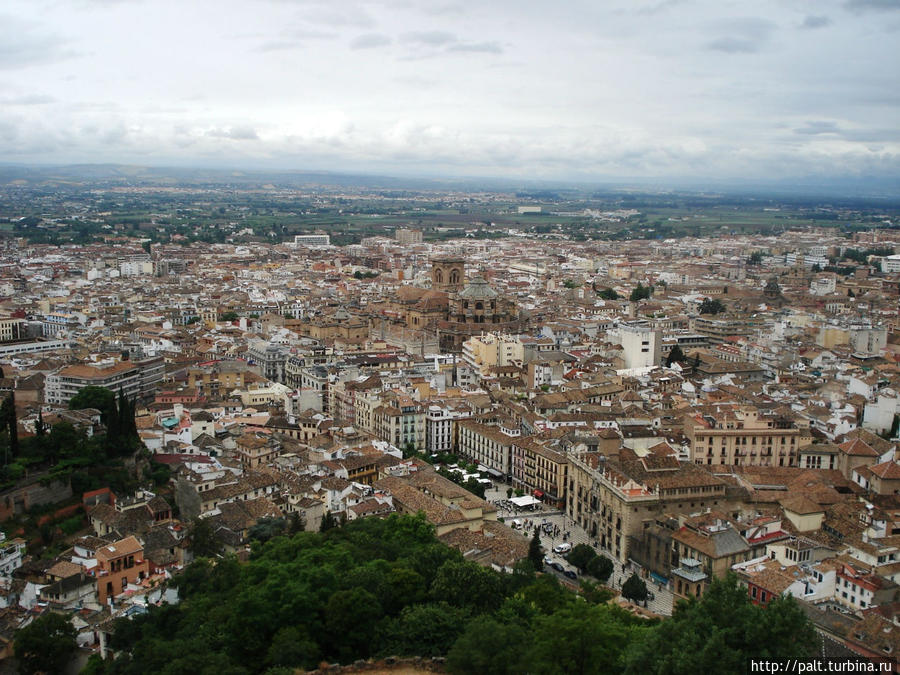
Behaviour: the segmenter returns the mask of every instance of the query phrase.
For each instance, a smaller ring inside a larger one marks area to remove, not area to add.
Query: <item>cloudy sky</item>
[[[377,3],[348,0],[4,0],[0,5],[0,161],[166,164],[543,178],[706,177],[746,179],[859,176],[900,177],[900,0],[488,0],[383,0]]]

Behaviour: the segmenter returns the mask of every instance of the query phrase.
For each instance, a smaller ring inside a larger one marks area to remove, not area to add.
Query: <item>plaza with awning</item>
[[[522,509],[533,508],[537,505],[541,505],[541,501],[531,496],[523,496],[521,497],[514,497],[509,500],[512,503],[518,508]]]

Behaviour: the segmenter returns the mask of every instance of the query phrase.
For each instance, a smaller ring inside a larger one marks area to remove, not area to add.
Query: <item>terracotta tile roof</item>
[[[845,439],[850,440],[859,439],[874,450],[877,455],[882,455],[892,449],[895,445],[866,429],[859,428],[846,434]]]
[[[518,561],[527,557],[530,539],[522,536],[505,525],[494,521],[485,521],[482,531],[471,531],[465,528],[458,528],[440,537],[444,543],[462,552],[465,557],[484,564],[493,564],[503,567],[511,567]]]
[[[60,579],[64,579],[80,573],[84,571],[84,569],[81,565],[65,560],[61,560],[47,570],[47,575]]]
[[[96,552],[98,559],[102,557],[106,559],[117,558],[124,555],[129,555],[142,552],[143,548],[139,541],[133,536],[129,536],[124,539],[117,541],[112,544],[100,548]]]
[[[750,582],[765,590],[777,595],[784,593],[797,579],[787,572],[790,568],[784,570],[767,567],[762,570],[749,576]]]
[[[787,510],[791,511],[800,515],[807,515],[815,513],[824,513],[824,509],[820,505],[804,495],[801,494],[788,497],[780,500],[781,505]]]
[[[854,439],[840,444],[838,447],[846,454],[852,456],[878,457],[878,453],[873,448],[863,441],[858,439]]]
[[[896,480],[900,479],[900,463],[892,460],[868,467],[871,472],[883,479],[888,480]]]
[[[887,620],[878,614],[873,612],[865,615],[852,629],[847,637],[848,641],[861,645],[873,651],[886,655],[896,655],[900,650],[900,627]]]
[[[738,553],[748,551],[749,547],[740,535],[730,527],[718,533],[712,533],[708,536],[701,534],[683,526],[681,529],[672,534],[672,539],[678,541],[692,549],[700,552],[714,559],[728,556]]]

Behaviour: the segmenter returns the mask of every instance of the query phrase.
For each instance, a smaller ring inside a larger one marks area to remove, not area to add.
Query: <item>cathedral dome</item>
[[[476,277],[468,283],[466,287],[459,292],[459,298],[469,300],[489,300],[497,298],[500,295],[490,286],[486,280],[480,277]]]

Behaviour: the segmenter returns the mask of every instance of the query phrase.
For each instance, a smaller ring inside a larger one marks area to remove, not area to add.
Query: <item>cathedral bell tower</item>
[[[437,258],[432,261],[431,277],[432,285],[432,290],[453,293],[462,289],[465,283],[465,262],[463,258]]]

